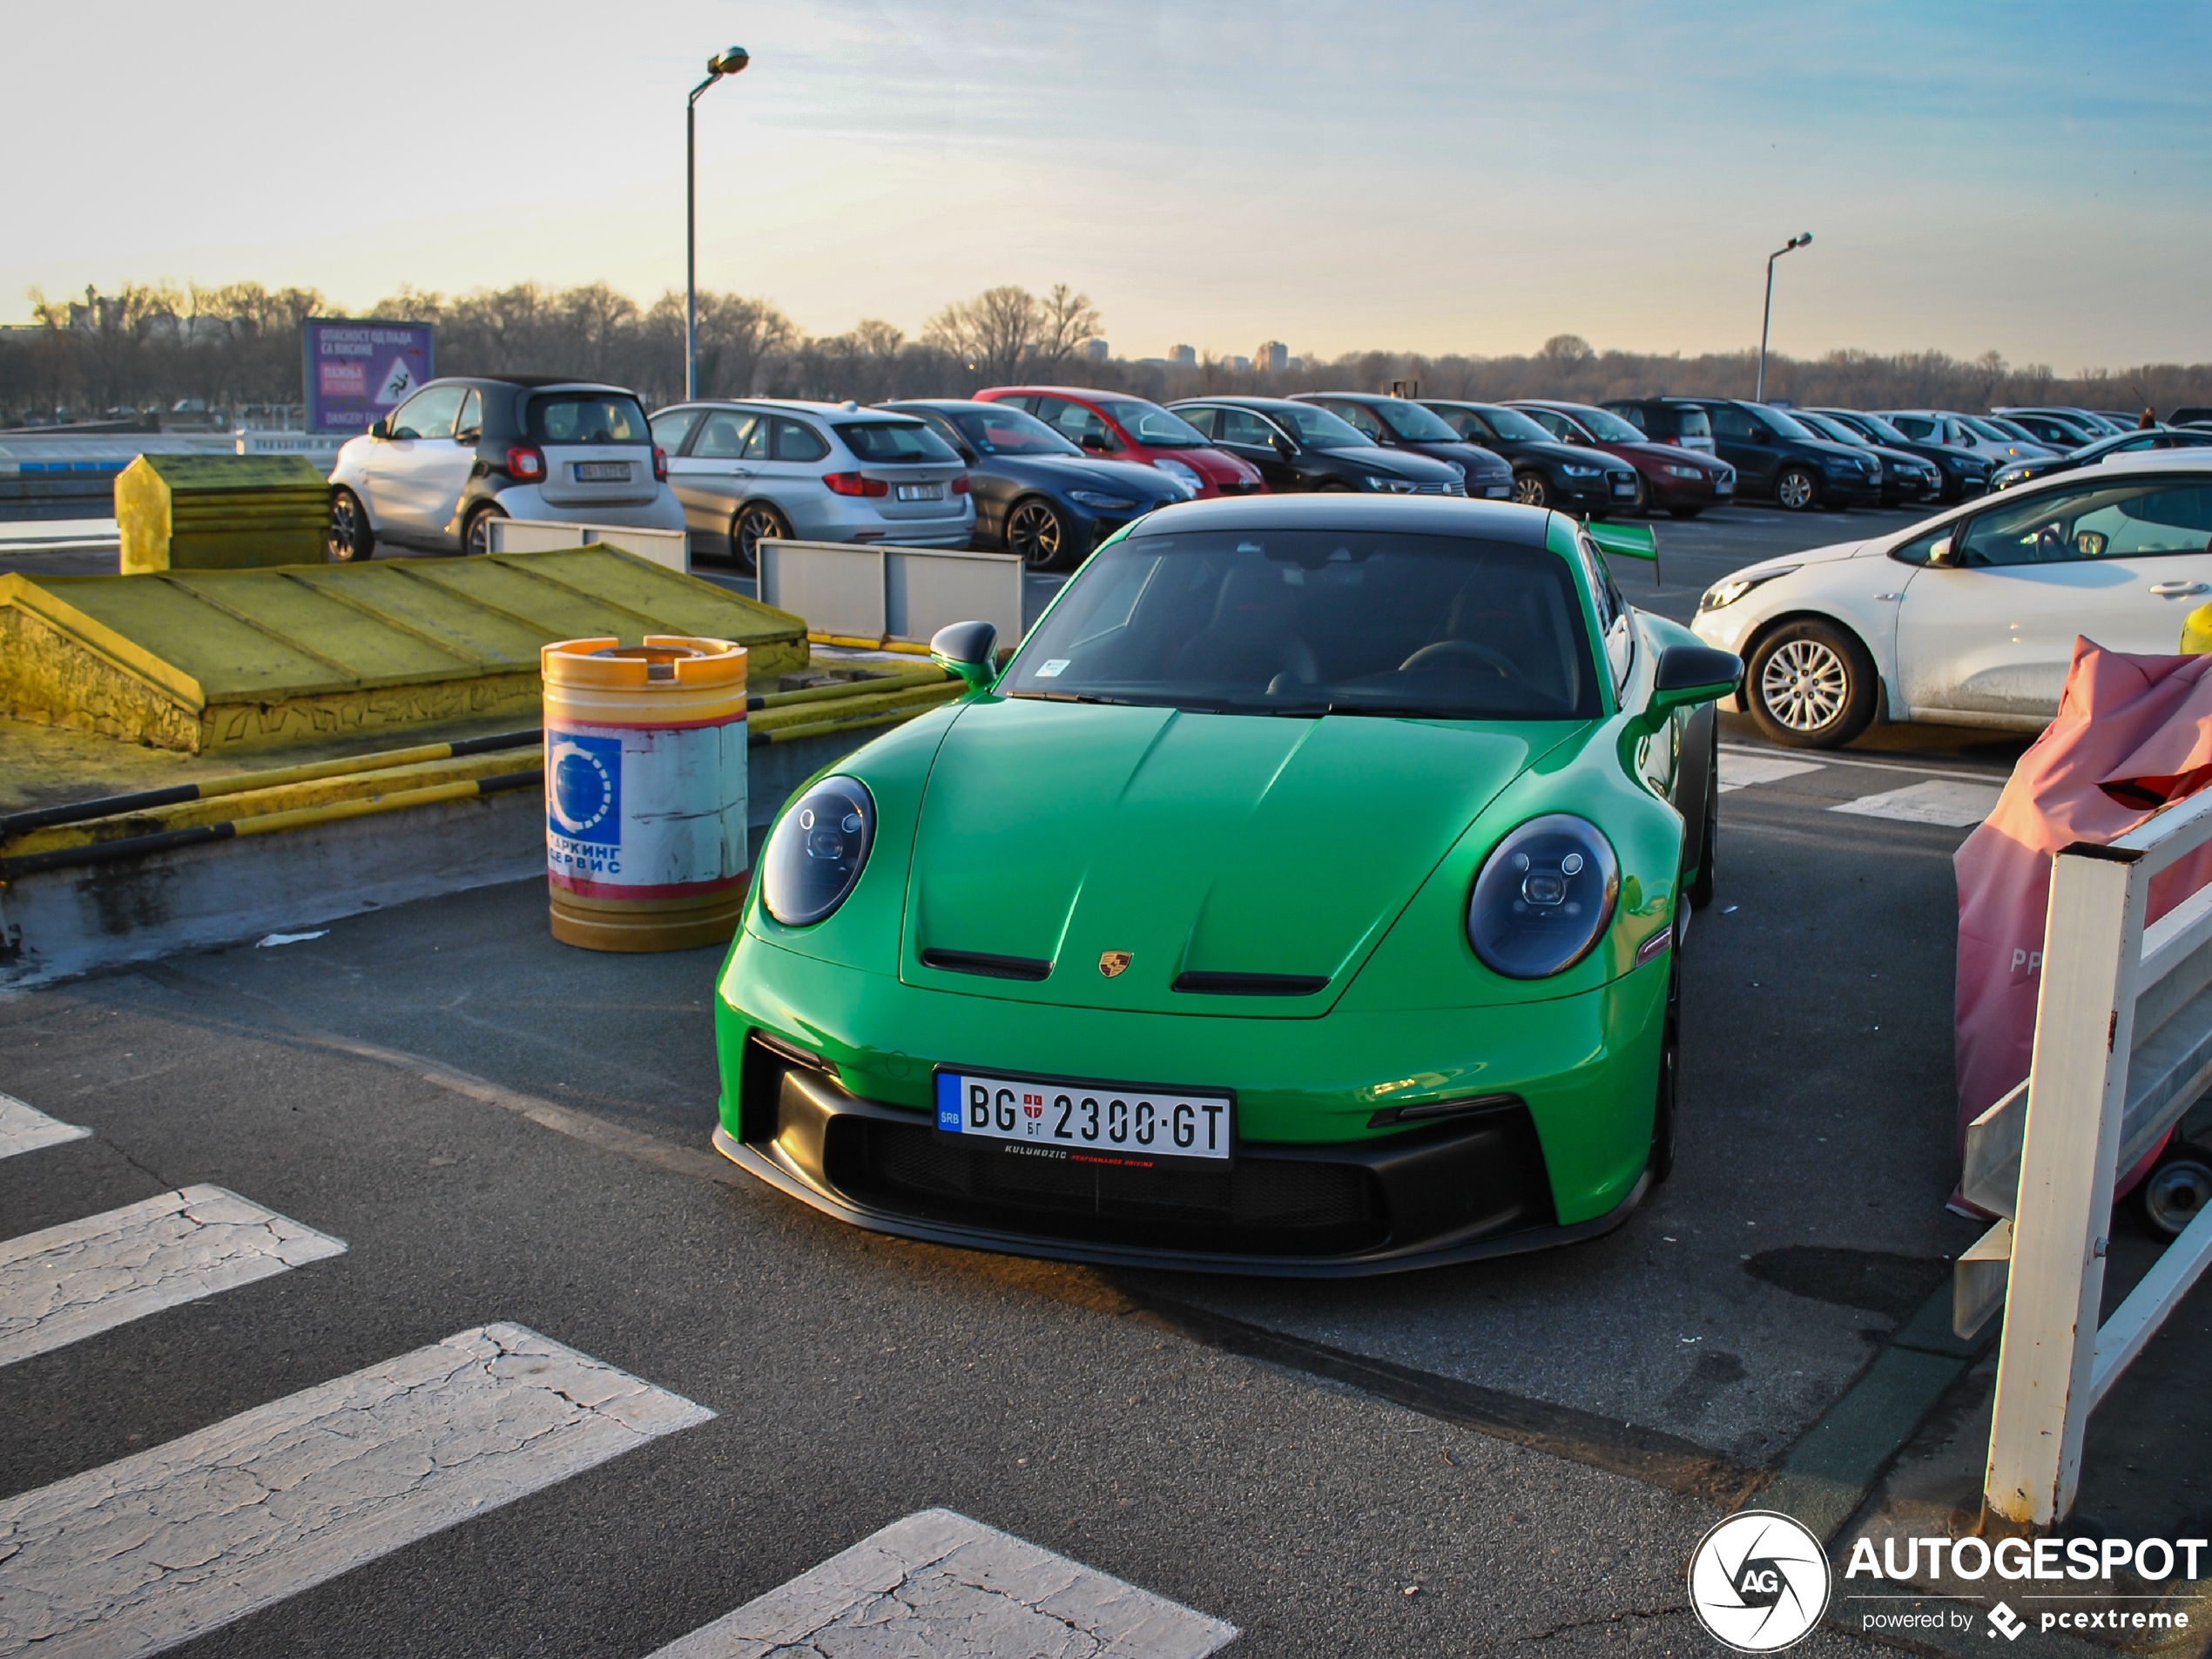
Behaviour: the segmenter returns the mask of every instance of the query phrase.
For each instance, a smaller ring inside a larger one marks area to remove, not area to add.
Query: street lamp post
[[[1774,261],[1811,241],[1811,230],[1801,230],[1767,257],[1767,310],[1758,314],[1758,389],[1752,393],[1752,402],[1765,402],[1767,399],[1767,330],[1774,325]],[[692,93],[692,98],[699,98],[699,93]]]
[[[697,397],[696,172],[696,105],[701,96],[721,79],[742,71],[749,64],[749,55],[744,47],[733,45],[708,61],[708,78],[691,91],[686,105],[686,226],[685,397],[688,401]]]

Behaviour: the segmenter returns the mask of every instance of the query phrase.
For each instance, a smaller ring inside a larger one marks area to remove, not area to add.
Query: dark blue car
[[[968,462],[976,515],[975,545],[1002,548],[1021,556],[1029,568],[1040,570],[1077,564],[1108,535],[1146,512],[1190,498],[1189,489],[1157,468],[1095,458],[1035,417],[1006,403],[946,399],[899,401],[880,407],[922,418]]]

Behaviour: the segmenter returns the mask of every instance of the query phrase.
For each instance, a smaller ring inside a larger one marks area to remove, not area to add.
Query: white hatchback
[[[1969,502],[1900,532],[1770,559],[1739,570],[1706,590],[1693,626],[1701,639],[1743,657],[1747,665],[1740,697],[1724,706],[1748,711],[1768,737],[1793,746],[1834,747],[1856,738],[1876,718],[2034,732],[2054,717],[2078,635],[2109,649],[2138,653],[2175,653],[2187,613],[2212,597],[2212,451],[2161,451],[2123,456]]]

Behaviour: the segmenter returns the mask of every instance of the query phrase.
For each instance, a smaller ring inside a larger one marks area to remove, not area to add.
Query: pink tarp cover
[[[2079,637],[2057,718],[2019,761],[1994,811],[1953,855],[1959,901],[1956,994],[1956,1062],[1960,1147],[1968,1123],[2025,1078],[2030,1067],[2053,854],[2073,842],[2107,844],[2143,822],[2158,808],[2212,781],[2212,656],[2131,655],[2105,650]],[[2151,883],[2146,921],[2154,921],[2212,878],[2212,845],[2157,875]]]

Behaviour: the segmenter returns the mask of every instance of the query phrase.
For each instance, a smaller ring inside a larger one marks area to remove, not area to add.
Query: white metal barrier
[[[609,545],[683,573],[691,573],[688,536],[685,532],[617,526],[519,520],[496,516],[488,523],[489,552],[500,554],[556,551],[592,545]]]
[[[1965,1194],[2004,1218],[1956,1264],[1953,1324],[1962,1337],[1981,1327],[2001,1301],[2005,1310],[1984,1500],[1991,1514],[2015,1525],[2048,1528],[2067,1514],[2075,1497],[2086,1419],[2212,1260],[2212,1207],[2195,1217],[2101,1328],[2098,1327],[2115,1177],[2148,1154],[2212,1083],[2212,885],[2195,891],[2150,927],[2143,925],[2151,879],[2212,840],[2212,790],[2169,806],[2108,846],[2074,845],[2054,858],[2030,1076],[1968,1128]]]
[[[1018,556],[989,552],[765,539],[759,546],[759,592],[761,602],[806,617],[811,633],[859,638],[926,641],[939,629],[954,621],[985,620],[995,624],[1001,644],[1011,646],[1022,637],[1022,561]]]

